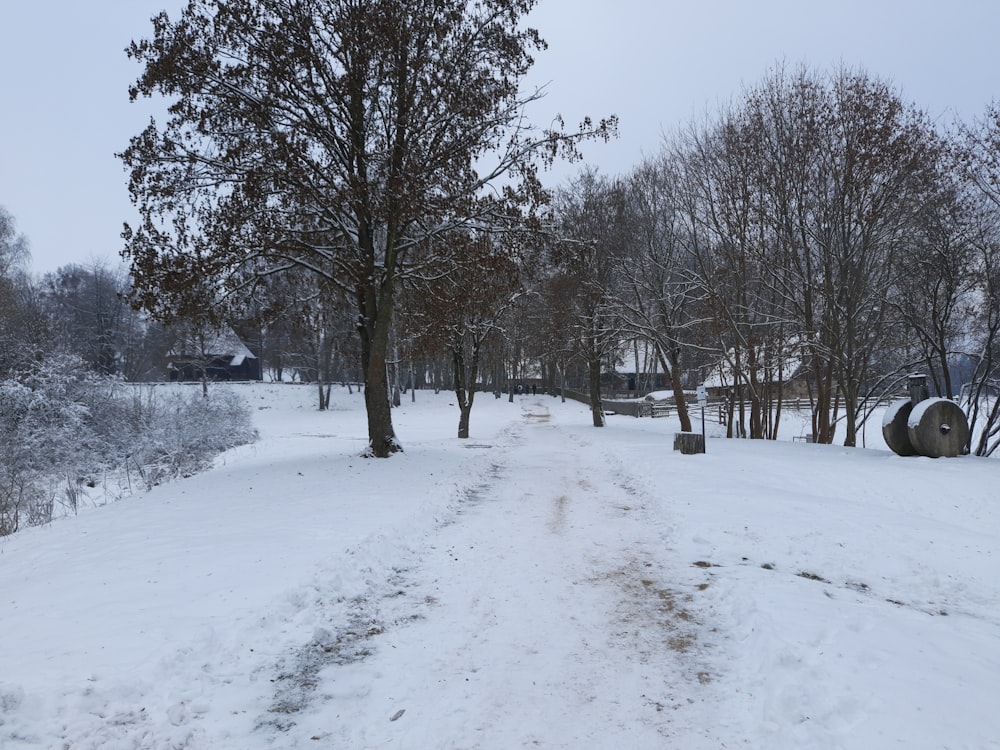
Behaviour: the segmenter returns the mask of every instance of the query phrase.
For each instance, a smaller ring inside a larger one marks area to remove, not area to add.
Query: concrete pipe
[[[911,399],[903,399],[894,402],[888,406],[883,416],[882,429],[883,438],[890,449],[900,456],[911,456],[917,454],[910,440],[908,422],[913,406]]]
[[[917,454],[932,458],[957,456],[968,452],[970,437],[970,431],[965,413],[954,401],[942,398],[933,398],[922,401],[912,408],[907,421],[909,440]]]

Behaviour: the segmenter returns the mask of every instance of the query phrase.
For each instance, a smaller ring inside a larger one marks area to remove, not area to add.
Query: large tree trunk
[[[452,348],[454,371],[454,388],[460,412],[457,438],[464,439],[469,438],[471,411],[474,401],[475,385],[478,375],[479,347],[477,343],[473,345],[472,361],[467,370],[464,348],[460,342]]]
[[[469,439],[470,427],[471,410],[472,406],[471,402],[462,402],[459,404],[460,414],[457,437],[460,439]]]
[[[669,359],[664,360],[662,350],[660,350],[661,364],[669,373],[680,425],[683,432],[692,432],[692,426],[681,379],[681,349],[677,347],[670,350],[668,355]]]
[[[396,439],[392,424],[389,387],[386,369],[386,349],[384,345],[382,347],[372,346],[368,355],[368,360],[365,370],[365,386],[364,393],[368,420],[369,440],[369,449],[372,456],[382,458],[402,450]]]
[[[360,291],[364,320],[360,327],[362,364],[365,380],[364,394],[368,421],[369,441],[369,452],[372,457],[384,458],[403,450],[397,439],[392,424],[389,385],[386,365],[389,336],[389,324],[392,296],[391,281],[384,281],[376,290],[371,287]]]

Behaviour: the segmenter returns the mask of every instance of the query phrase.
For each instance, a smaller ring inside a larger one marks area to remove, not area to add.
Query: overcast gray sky
[[[533,119],[541,125],[560,112],[572,126],[583,116],[619,115],[621,139],[611,145],[588,144],[585,159],[607,173],[624,172],[659,146],[661,134],[740,95],[743,86],[756,83],[779,61],[827,70],[840,65],[862,68],[895,84],[904,97],[946,122],[979,117],[993,98],[1000,98],[1000,1],[988,0],[694,0],[656,3],[650,0],[541,0],[531,19],[550,45],[539,57],[530,81],[549,84],[547,97],[535,107]],[[121,165],[114,157],[155,111],[147,104],[129,105],[127,90],[140,71],[122,52],[131,39],[149,35],[149,18],[162,8],[175,14],[182,0],[37,0],[6,3],[0,14],[0,200],[31,243],[34,272],[47,272],[69,262],[117,261],[122,223],[134,218]]]

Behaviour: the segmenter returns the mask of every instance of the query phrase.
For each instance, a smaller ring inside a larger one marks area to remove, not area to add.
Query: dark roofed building
[[[262,369],[259,360],[230,327],[218,333],[204,337],[184,337],[166,357],[170,382],[199,381],[203,375],[209,380],[220,381],[262,380]]]

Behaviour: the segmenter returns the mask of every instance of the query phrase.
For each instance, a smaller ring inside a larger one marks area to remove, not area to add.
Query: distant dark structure
[[[925,375],[919,374],[909,376],[909,388],[910,398],[898,401],[889,406],[883,419],[883,436],[888,446],[897,454],[903,456],[919,455],[933,458],[952,457],[968,453],[971,434],[966,415],[956,402],[942,398],[929,398]]]
[[[231,329],[226,329],[218,334],[200,341],[190,338],[182,340],[167,356],[167,366],[170,382],[199,381],[203,378],[214,381],[245,381],[262,379],[262,369],[259,360]]]

